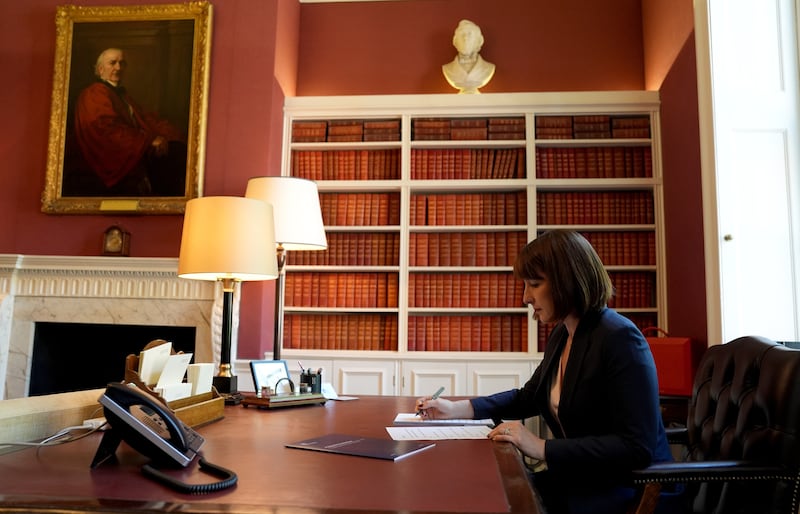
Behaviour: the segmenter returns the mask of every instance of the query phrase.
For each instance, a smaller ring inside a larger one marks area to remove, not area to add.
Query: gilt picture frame
[[[212,22],[212,6],[207,0],[179,4],[110,6],[58,6],[56,13],[56,44],[45,184],[42,196],[42,211],[51,214],[183,214],[187,201],[202,195]]]

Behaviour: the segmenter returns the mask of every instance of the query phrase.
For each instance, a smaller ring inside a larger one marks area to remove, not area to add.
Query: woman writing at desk
[[[631,321],[606,306],[613,293],[611,281],[600,259],[588,241],[576,232],[555,230],[543,234],[523,248],[514,265],[514,275],[524,281],[523,303],[533,306],[533,319],[555,325],[547,342],[542,363],[523,387],[488,396],[456,401],[427,398],[418,399],[418,407],[426,418],[485,418],[520,420],[541,414],[555,438],[545,440],[533,434],[518,421],[499,423],[488,436],[493,439],[512,443],[526,456],[541,461],[543,470],[533,473],[533,481],[549,514],[604,513],[624,513],[634,493],[634,489],[617,486],[629,471],[657,462],[672,460],[660,412],[656,372],[649,346],[639,330]]]

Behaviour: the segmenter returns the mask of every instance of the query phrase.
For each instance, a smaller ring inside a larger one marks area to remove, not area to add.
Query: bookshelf
[[[481,388],[504,386],[487,378],[493,369],[503,369],[510,386],[527,378],[540,357],[549,330],[531,320],[529,309],[521,304],[522,284],[511,276],[516,252],[537,233],[553,228],[573,228],[591,240],[607,267],[617,292],[611,305],[641,326],[665,326],[665,305],[658,95],[650,92],[603,92],[595,93],[522,93],[467,95],[413,95],[288,98],[285,107],[283,173],[317,181],[329,245],[325,252],[294,252],[287,256],[284,350],[288,356],[335,371],[343,361],[352,372],[360,361],[381,376],[376,383],[352,381],[348,395],[383,390],[387,394],[423,394],[439,380],[451,385],[448,394],[478,394]],[[330,380],[341,389],[348,381],[342,370]]]

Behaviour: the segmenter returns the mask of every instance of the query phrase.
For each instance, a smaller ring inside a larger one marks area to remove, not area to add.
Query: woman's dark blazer
[[[611,481],[624,476],[627,471],[647,466],[651,463],[672,460],[660,412],[658,386],[655,365],[648,344],[640,331],[631,321],[610,309],[585,314],[577,326],[563,382],[559,410],[560,425],[551,413],[549,402],[551,378],[557,373],[559,360],[567,338],[566,328],[561,324],[555,327],[547,343],[542,362],[528,382],[521,388],[471,400],[476,418],[509,419],[523,419],[538,415],[543,416],[555,438],[545,442],[545,454],[548,469],[554,474],[567,473],[572,477],[582,474]]]

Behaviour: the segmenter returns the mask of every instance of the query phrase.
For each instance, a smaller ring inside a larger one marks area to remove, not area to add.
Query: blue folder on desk
[[[318,437],[287,444],[286,447],[291,448],[365,457],[395,461],[432,447],[436,444],[429,441],[397,441],[390,439],[383,439],[341,434],[329,434]]]

